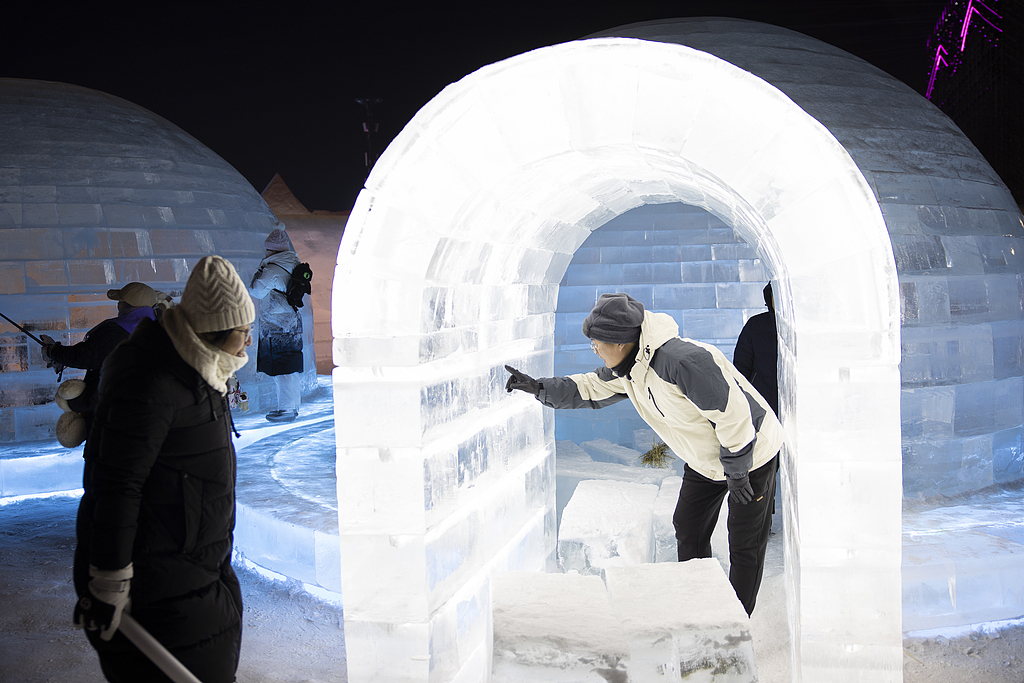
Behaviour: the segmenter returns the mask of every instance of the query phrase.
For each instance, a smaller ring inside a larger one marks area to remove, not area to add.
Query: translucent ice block
[[[671,469],[660,469],[644,468],[607,462],[594,461],[581,447],[570,441],[558,441],[556,459],[556,502],[557,518],[560,525],[562,512],[572,497],[579,482],[587,480],[609,480],[635,483],[659,485],[668,477],[676,472]]]
[[[653,527],[655,538],[655,562],[674,562],[678,560],[678,552],[673,517],[679,496],[679,491],[682,481],[681,477],[671,476],[663,480],[653,507]]]
[[[564,571],[577,571],[583,574],[601,574],[607,567],[652,562],[654,551],[652,524],[652,511],[659,489],[656,485],[608,481],[589,480],[580,482],[563,513],[559,530],[558,551],[560,565]]]
[[[640,453],[632,449],[617,445],[605,439],[597,439],[579,444],[594,461],[614,463],[625,465],[638,466]]]

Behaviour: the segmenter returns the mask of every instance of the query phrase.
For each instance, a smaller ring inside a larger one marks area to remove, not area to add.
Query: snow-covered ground
[[[96,658],[82,633],[71,627],[71,614],[75,598],[71,578],[77,496],[72,494],[0,504],[0,681],[27,683],[56,681],[82,682],[103,681]],[[245,562],[237,563],[245,600],[243,643],[238,679],[239,683],[323,683],[347,681],[342,609],[307,591],[308,585],[292,580],[272,580]],[[1024,623],[1018,621],[904,637],[904,680],[910,683],[1024,683]],[[766,683],[790,681],[790,659],[783,574],[782,533],[772,535],[763,582],[751,624],[760,682]],[[271,448],[271,439],[282,427],[269,428],[260,415],[245,415],[236,420],[243,437],[236,442],[244,455]],[[293,429],[308,430],[330,413],[330,391],[319,391],[304,402],[302,419]],[[296,463],[281,461],[273,469],[273,476],[285,489],[299,479],[309,479],[310,470],[295,469]],[[332,487],[317,478],[308,492],[311,504],[320,505]]]
[[[41,500],[26,500],[0,507],[0,681],[24,683],[91,683],[104,681],[95,656],[82,633],[70,625],[75,595],[70,581],[77,498],[59,497]],[[245,601],[243,643],[238,683],[343,683],[346,679],[342,610],[316,599],[294,582],[271,581],[238,566]],[[905,638],[904,679],[907,683],[1021,683],[1024,679],[1024,627],[1019,622],[1006,628]],[[788,641],[782,616],[784,605],[781,578],[781,544],[773,541],[767,574],[752,622],[761,683],[780,683],[788,677]]]

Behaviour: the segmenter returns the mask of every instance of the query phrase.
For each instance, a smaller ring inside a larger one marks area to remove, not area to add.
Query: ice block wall
[[[699,207],[674,203],[643,205],[618,216],[591,233],[575,253],[559,285],[555,324],[554,374],[558,376],[590,371],[603,364],[590,347],[590,341],[582,333],[581,324],[602,292],[625,291],[645,304],[646,309],[671,314],[680,327],[680,335],[715,345],[732,360],[736,340],[748,318],[766,311],[762,290],[770,277],[758,256],[756,246],[747,244],[737,232],[716,216]],[[600,438],[633,448],[635,429],[649,430],[628,401],[598,411],[580,410],[555,412],[555,440],[570,440],[578,444]]]
[[[263,240],[277,222],[267,205],[243,177],[216,154],[171,123],[134,104],[100,92],[66,84],[18,79],[0,79],[0,255],[0,311],[37,335],[46,334],[66,344],[80,342],[87,331],[104,319],[117,315],[115,303],[106,298],[106,291],[132,281],[144,282],[175,297],[179,296],[195,263],[206,254],[218,254],[230,260],[247,282],[264,254]],[[53,438],[55,422],[61,411],[53,402],[57,376],[44,366],[39,346],[0,318],[0,443]],[[251,361],[239,375],[254,410],[274,391],[273,381],[261,381]],[[304,394],[316,388],[311,307],[304,307],[305,355]]]
[[[1022,431],[1024,420],[1024,328],[1020,282],[1024,267],[1024,225],[1019,207],[989,164],[948,117],[908,86],[846,52],[788,30],[740,20],[714,19],[679,19],[628,25],[595,35],[632,37],[686,45],[715,55],[770,82],[826,128],[856,161],[883,213],[898,270],[902,322],[901,413],[905,495],[917,497],[950,496],[1024,478]]]
[[[333,305],[339,515],[349,681],[390,680],[426,681],[485,680],[489,659],[486,621],[489,571],[550,568],[554,546],[553,417],[528,395],[504,393],[506,362],[536,376],[551,372],[557,287],[573,254],[593,229],[643,204],[683,203],[706,209],[737,231],[776,277],[781,343],[782,403],[788,437],[787,556],[795,667],[804,679],[899,681],[901,668],[900,595],[899,292],[891,245],[875,195],[848,153],[824,127],[769,83],[714,56],[682,46],[617,38],[581,41],[538,50],[481,69],[447,88],[422,109],[382,155],[357,200],[339,250]]]

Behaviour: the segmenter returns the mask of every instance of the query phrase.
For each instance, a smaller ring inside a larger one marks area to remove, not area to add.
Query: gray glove
[[[44,360],[48,361],[47,367],[53,367],[54,362],[50,354],[51,349],[60,343],[56,342],[49,336],[44,334],[40,336],[40,341],[43,343],[41,351]]]
[[[745,505],[753,499],[753,490],[749,482],[749,476],[745,474],[741,477],[726,477],[727,486],[733,500],[740,504]]]
[[[506,384],[506,391],[509,392],[515,390],[523,391],[539,397],[541,386],[539,382],[531,377],[515,369],[508,365],[504,367],[511,375]]]
[[[128,609],[130,613],[130,585],[133,574],[133,567],[131,563],[124,568],[117,570],[101,570],[90,564],[89,573],[92,578],[89,583],[88,588],[93,597],[84,596],[77,602],[74,612],[74,626],[88,630],[100,630],[100,638],[105,641],[110,641],[120,624],[122,611]]]

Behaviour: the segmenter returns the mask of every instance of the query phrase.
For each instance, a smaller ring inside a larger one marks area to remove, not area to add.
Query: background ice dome
[[[86,88],[58,83],[8,78],[0,80],[0,260],[0,311],[30,330],[67,343],[77,343],[93,325],[116,314],[115,302],[106,299],[106,291],[130,281],[141,281],[177,297],[183,289],[194,264],[205,255],[218,254],[230,260],[246,283],[264,255],[263,240],[278,222],[258,193],[226,162],[194,138],[167,121],[127,101]],[[0,366],[5,378],[0,390],[0,442],[20,442],[51,437],[60,410],[52,403],[56,385],[53,371],[45,368],[38,345],[4,321],[0,328]],[[275,392],[274,382],[258,382],[253,361],[240,372],[241,385],[248,390],[251,408],[257,410]],[[306,357],[303,394],[313,390],[316,383],[310,307],[303,308]]]
[[[1019,207],[994,170],[951,119],[908,86],[847,52],[789,30],[742,20],[702,18],[639,23],[612,29],[591,36],[621,36],[684,45],[712,54],[771,83],[831,132],[860,169],[882,211],[898,271],[901,321],[901,419],[904,493],[909,496],[954,495],[1024,478],[1022,430],[1024,423],[1024,330],[1021,281],[1024,270],[1024,225]],[[721,345],[729,348],[738,334],[730,334],[737,310],[763,311],[756,271],[733,279],[726,270],[737,247],[727,234],[716,244],[714,216],[705,244],[725,252],[722,266],[686,295],[699,303],[680,319],[701,338],[710,334],[699,313],[718,313]],[[677,313],[678,287],[654,287],[652,308]],[[680,216],[673,222],[662,217],[662,230],[680,228],[679,244],[693,239],[694,216]],[[850,301],[819,291],[822,303],[841,310]],[[845,249],[842,239],[832,242],[823,223],[821,249]],[[684,271],[693,283],[694,263],[684,257]],[[635,283],[608,279],[608,287]],[[602,234],[604,247],[613,237]]]
[[[679,203],[703,208],[754,246],[775,291],[780,337],[781,412],[789,437],[785,461],[786,563],[795,666],[805,678],[897,680],[901,655],[900,530],[904,474],[918,467],[912,448],[905,471],[900,426],[929,431],[918,436],[939,463],[979,442],[1021,434],[1019,255],[1021,214],[995,174],[948,119],[906,86],[843,51],[783,29],[738,20],[694,20],[612,29],[607,38],[556,45],[490,65],[449,86],[423,108],[380,158],[357,201],[341,245],[335,282],[359,302],[335,328],[336,407],[359,425],[338,435],[339,508],[350,680],[367,680],[383,666],[401,676],[447,680],[475,676],[486,627],[481,615],[490,570],[550,568],[553,543],[551,466],[554,416],[531,399],[503,394],[505,362],[538,377],[552,372],[557,287],[573,255],[592,231],[642,205]],[[1003,457],[1019,464],[1019,447],[965,458],[988,466],[990,484]],[[932,358],[964,350],[950,374]],[[942,480],[942,464],[919,476],[921,481]],[[373,654],[383,650],[408,653],[383,662]],[[401,571],[369,572],[366,559]],[[975,409],[973,402],[993,391],[1001,396]],[[956,483],[962,462],[944,469]],[[915,415],[912,398],[928,407]],[[385,487],[399,481],[406,495]]]

